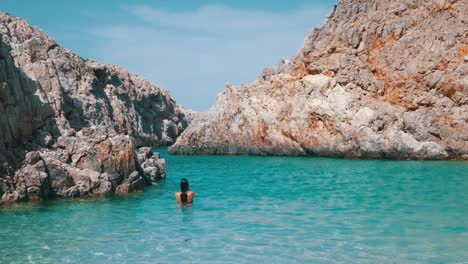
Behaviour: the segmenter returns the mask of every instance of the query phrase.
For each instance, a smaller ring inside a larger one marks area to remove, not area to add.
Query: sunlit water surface
[[[167,161],[167,180],[147,189],[145,193],[114,197],[109,199],[53,201],[40,204],[24,204],[0,209],[0,263],[409,263],[463,263],[468,261],[468,162],[440,162],[352,160],[313,158],[205,156],[168,156],[166,149],[161,148],[162,155]],[[187,177],[196,196],[194,206],[177,207],[173,195],[178,189],[178,181],[183,177]]]

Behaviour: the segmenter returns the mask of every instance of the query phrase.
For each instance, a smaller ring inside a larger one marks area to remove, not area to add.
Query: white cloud
[[[323,22],[328,10],[324,8],[305,8],[278,13],[236,9],[220,6],[206,6],[193,11],[179,12],[145,6],[136,6],[125,10],[136,18],[137,22],[110,26],[97,26],[93,31],[96,44],[92,57],[104,62],[116,64],[142,75],[151,81],[167,88],[178,102],[196,110],[207,110],[214,102],[217,94],[224,89],[224,83],[228,81],[237,84],[250,82],[260,74],[263,68],[276,65],[281,58],[289,58],[295,54],[310,30]]]

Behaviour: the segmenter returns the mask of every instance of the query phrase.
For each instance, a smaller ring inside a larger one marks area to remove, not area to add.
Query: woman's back
[[[193,201],[194,194],[189,188],[189,184],[187,179],[183,178],[180,182],[180,192],[176,192],[175,196],[178,203],[192,203]]]
[[[191,203],[193,202],[194,194],[192,191],[189,191],[185,192],[176,192],[175,196],[178,203]]]

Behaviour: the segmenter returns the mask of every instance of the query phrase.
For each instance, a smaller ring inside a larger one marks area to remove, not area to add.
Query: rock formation
[[[201,153],[206,154],[310,155],[349,157],[412,159],[468,159],[468,10],[464,0],[419,1],[413,0],[342,0],[328,16],[326,24],[321,29],[314,29],[305,41],[304,46],[290,62],[284,62],[276,68],[266,69],[259,79],[250,84],[233,87],[227,84],[227,89],[220,95],[214,107],[206,114],[196,119],[170,149],[170,153],[187,154]]]
[[[108,195],[118,192],[128,192],[142,190],[145,185],[165,176],[163,161],[152,155],[138,160],[134,147],[171,144],[187,125],[184,115],[168,93],[141,78],[115,66],[102,64],[84,59],[61,47],[41,31],[22,20],[0,12],[0,203],[18,201],[46,199],[50,197],[64,197]],[[143,167],[147,164],[158,169],[147,173]]]

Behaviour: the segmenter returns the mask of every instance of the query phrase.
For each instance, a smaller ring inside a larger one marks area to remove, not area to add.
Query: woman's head
[[[181,192],[187,192],[189,189],[189,183],[187,179],[183,178],[182,180],[181,178],[180,184],[180,188]]]

